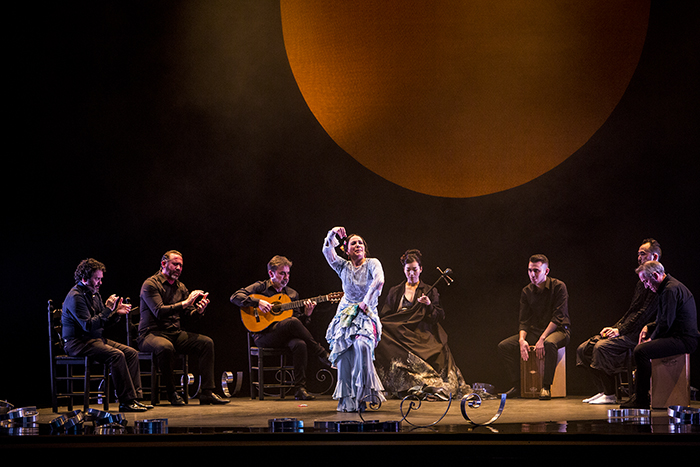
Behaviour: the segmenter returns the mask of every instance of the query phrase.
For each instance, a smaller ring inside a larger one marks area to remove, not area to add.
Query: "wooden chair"
[[[73,411],[74,398],[83,397],[83,409],[87,412],[91,399],[101,400],[105,411],[109,411],[110,379],[109,365],[96,363],[88,357],[73,357],[66,355],[63,345],[61,320],[62,310],[54,307],[52,300],[48,300],[48,329],[52,402],[53,412],[58,412],[59,400],[67,399],[67,411]],[[101,371],[93,372],[92,367],[99,367]],[[80,391],[75,388],[79,385]]]
[[[258,400],[264,400],[265,395],[284,399],[286,394],[294,389],[293,372],[293,366],[288,363],[291,358],[291,352],[285,348],[265,348],[256,346],[250,332],[248,332],[248,356],[251,399],[255,399],[257,394]],[[274,376],[274,382],[266,382],[266,374],[270,377]],[[267,362],[274,358],[276,363],[267,367]],[[265,391],[273,390],[277,393],[273,395]]]
[[[165,386],[161,384],[161,374],[158,368],[155,353],[139,351],[139,360],[141,364],[140,368],[144,397],[150,395],[151,404],[155,405],[159,404],[161,398],[161,394],[164,390]],[[188,385],[192,382],[192,377],[189,373],[188,359],[187,355],[180,355],[180,364],[178,368],[174,368],[174,372],[175,376],[180,376],[180,383],[178,386],[182,393],[183,399],[187,405],[189,401]],[[133,348],[138,350],[137,336],[138,336],[138,325],[140,318],[140,312],[139,307],[133,307],[127,316],[126,323],[126,334],[127,344]],[[151,384],[143,384],[144,379]]]
[[[627,351],[625,358],[625,368],[615,374],[616,398],[617,402],[621,402],[624,396],[631,397],[635,392],[634,365],[634,361],[632,355],[632,349]]]

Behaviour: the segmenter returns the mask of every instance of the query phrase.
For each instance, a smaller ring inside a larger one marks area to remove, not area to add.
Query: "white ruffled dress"
[[[339,244],[333,231],[329,231],[323,246],[323,253],[330,266],[340,277],[344,294],[326,333],[326,338],[330,346],[330,361],[338,370],[338,380],[333,398],[339,400],[338,411],[353,412],[364,409],[365,403],[377,403],[385,400],[382,393],[384,389],[374,367],[374,350],[381,337],[381,322],[378,316],[377,306],[381,288],[372,285],[378,282],[384,284],[384,275],[382,265],[377,258],[367,258],[361,266],[356,267],[349,261],[339,257],[334,250]],[[363,301],[367,306],[367,313],[358,312],[358,306]]]

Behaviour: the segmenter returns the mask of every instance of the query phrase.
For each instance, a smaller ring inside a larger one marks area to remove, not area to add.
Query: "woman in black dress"
[[[422,269],[422,260],[420,250],[411,249],[402,255],[401,260],[406,280],[390,289],[380,314],[383,331],[382,337],[376,349],[376,369],[387,392],[395,397],[403,397],[410,392],[417,391],[429,394],[434,394],[436,399],[443,399],[450,393],[456,398],[468,393],[471,389],[465,382],[447,344],[447,335],[440,323],[446,315],[439,302],[439,294],[436,288],[432,288],[420,280]]]

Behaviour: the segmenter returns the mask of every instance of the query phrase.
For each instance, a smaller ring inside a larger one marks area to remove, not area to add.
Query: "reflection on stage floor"
[[[591,405],[580,402],[585,397],[571,397],[542,401],[530,399],[507,400],[503,405],[501,399],[483,400],[480,407],[470,407],[459,400],[421,403],[412,406],[399,400],[389,400],[361,414],[335,412],[336,402],[326,395],[314,401],[276,400],[261,401],[235,397],[225,406],[199,406],[195,399],[183,407],[172,407],[166,403],[144,413],[134,414],[104,413],[97,405],[91,408],[91,415],[69,427],[55,422],[57,418],[69,419],[74,413],[65,412],[53,413],[50,408],[37,410],[35,422],[26,426],[3,427],[0,437],[0,446],[7,448],[30,448],[93,447],[122,449],[146,446],[167,448],[170,455],[191,455],[200,448],[238,448],[291,449],[304,446],[328,447],[346,444],[397,449],[397,455],[407,455],[412,447],[431,446],[446,449],[469,446],[471,455],[483,458],[503,457],[524,459],[537,456],[536,446],[578,448],[581,455],[589,455],[591,446],[597,449],[631,447],[641,453],[660,446],[689,447],[697,448],[700,443],[700,425],[697,418],[700,404],[693,400],[686,419],[671,418],[668,410],[622,411],[618,405]],[[111,416],[97,423],[94,418],[98,416]],[[186,446],[187,452],[177,451]]]

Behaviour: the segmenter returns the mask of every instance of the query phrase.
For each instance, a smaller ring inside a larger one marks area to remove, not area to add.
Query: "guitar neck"
[[[316,303],[320,303],[324,302],[329,301],[329,295],[324,295],[316,297],[310,299],[298,300],[282,304],[276,305],[278,306],[274,307],[280,311],[284,311],[297,308],[303,306],[306,301],[315,301]]]

